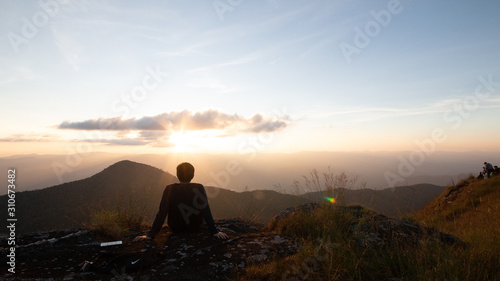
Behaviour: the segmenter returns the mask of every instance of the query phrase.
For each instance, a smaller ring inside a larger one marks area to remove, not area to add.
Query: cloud
[[[39,77],[32,68],[29,63],[23,60],[17,60],[16,65],[11,65],[4,59],[0,60],[0,64],[4,65],[4,68],[0,72],[0,84],[8,84],[12,83],[25,82],[31,80],[35,80],[39,79]]]
[[[288,124],[284,121],[267,121],[269,122],[264,122],[256,125],[248,130],[251,132],[257,133],[266,132],[271,132],[278,131],[285,128]]]
[[[256,133],[267,132],[271,132],[278,131],[285,128],[288,124],[288,117],[283,117],[282,120],[267,120],[260,114],[255,114],[251,119],[252,126],[251,126],[246,130],[249,132]]]
[[[230,114],[211,109],[206,111],[196,112],[187,111],[163,113],[155,116],[138,118],[123,119],[119,117],[91,119],[79,122],[65,121],[58,125],[58,129],[89,130],[122,131],[130,131],[134,130],[143,131],[165,131],[188,130],[225,129],[227,130],[248,131],[258,132],[264,130],[279,130],[285,128],[287,124],[287,120],[281,120],[267,119],[258,113],[252,117],[247,119],[237,114]]]
[[[65,121],[58,125],[58,129],[67,130],[99,130],[103,132],[115,132],[114,138],[101,138],[89,140],[89,141],[114,145],[150,145],[156,147],[168,147],[172,146],[170,139],[171,134],[176,131],[189,131],[220,130],[220,136],[233,136],[240,133],[249,133],[253,134],[275,132],[285,129],[289,123],[288,117],[272,118],[266,118],[262,114],[258,113],[249,118],[243,117],[237,114],[230,114],[211,109],[206,111],[195,112],[187,111],[162,113],[154,116],[147,116],[140,118],[135,118],[123,119],[119,117],[91,119],[77,122],[71,121]]]
[[[156,140],[168,137],[170,134],[169,132],[155,131],[143,131],[139,132],[139,134],[140,137],[146,140]]]
[[[147,145],[148,143],[149,142],[139,139],[90,139],[92,140],[87,140],[88,142],[99,143],[103,143],[109,145],[114,145],[133,146],[138,146]]]
[[[145,117],[138,119],[125,119],[125,120],[120,117],[115,117],[111,118],[104,118],[92,119],[80,122],[75,122],[65,121],[61,123],[58,127],[60,129],[87,130],[105,130],[118,131],[123,130],[127,131],[132,130],[163,130],[167,129],[163,126],[160,118],[155,119],[151,117]]]
[[[16,134],[8,137],[0,138],[0,142],[84,142],[108,145],[133,146],[174,147],[171,137],[174,132],[185,131],[192,131],[217,130],[217,134],[211,136],[222,137],[234,136],[238,134],[253,134],[275,132],[285,129],[289,123],[288,117],[268,118],[259,113],[247,118],[241,116],[237,114],[230,114],[211,109],[198,112],[185,111],[164,113],[153,116],[147,116],[140,118],[134,118],[124,119],[120,117],[90,119],[83,121],[65,121],[59,124],[56,128],[63,130],[100,131],[92,134],[92,138],[80,139],[71,139],[51,134]]]
[[[271,60],[277,56],[283,54],[283,51],[302,42],[308,41],[310,39],[318,36],[318,34],[310,34],[298,38],[294,38],[290,40],[281,41],[281,42],[264,47],[255,52],[247,54],[237,58],[234,58],[228,61],[220,63],[197,67],[186,71],[191,74],[194,73],[206,72],[214,70],[219,68],[226,67],[237,66],[249,63],[260,60],[266,58],[269,60]]]
[[[0,138],[0,142],[58,142],[63,141],[59,136],[50,134],[40,134],[42,135],[34,134],[14,134],[8,137]]]
[[[420,116],[436,114],[442,114],[451,111],[466,110],[465,107],[469,105],[472,109],[471,112],[483,109],[493,109],[500,108],[500,98],[490,98],[486,101],[476,100],[478,104],[473,104],[474,99],[473,94],[462,98],[444,99],[422,107],[406,108],[392,108],[360,107],[344,109],[332,109],[327,113],[318,115],[315,117],[342,117],[349,118],[353,122],[368,122],[388,118],[395,118],[413,116]]]
[[[114,135],[105,134],[99,135],[94,135],[94,138],[86,139],[74,139],[70,141],[75,142],[82,142],[97,143],[107,145],[134,146],[139,146],[150,145],[154,147],[170,147],[174,145],[170,141],[170,137],[171,133],[166,131],[116,131]]]

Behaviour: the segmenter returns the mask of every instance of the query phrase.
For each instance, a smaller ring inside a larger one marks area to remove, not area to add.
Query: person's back
[[[185,232],[198,231],[203,222],[204,217],[204,213],[209,212],[208,201],[204,188],[201,184],[193,183],[176,183],[168,186],[170,194],[170,206],[168,212],[168,226],[175,232]],[[205,214],[205,216],[209,221],[211,214]]]
[[[484,162],[484,168],[486,175],[487,178],[489,178],[491,174],[492,174],[494,170],[492,164],[487,162]]]
[[[494,170],[494,169],[491,163],[485,163],[486,166],[485,166],[488,171],[490,171]]]
[[[154,238],[161,228],[168,215],[168,224],[173,232],[194,232],[199,230],[204,220],[207,225],[210,232],[217,238],[225,239],[229,238],[226,234],[217,230],[213,219],[204,187],[200,184],[191,182],[194,176],[194,167],[189,163],[184,162],[177,166],[177,176],[180,183],[171,184],[165,187],[160,204],[159,210],[156,216],[153,224],[147,235],[143,236],[138,236],[135,240],[149,239]]]

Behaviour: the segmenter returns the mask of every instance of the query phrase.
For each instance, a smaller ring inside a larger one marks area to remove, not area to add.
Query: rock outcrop
[[[390,246],[400,242],[411,245],[416,245],[431,240],[440,242],[444,244],[460,246],[465,248],[466,244],[458,238],[452,235],[438,231],[436,229],[423,226],[419,224],[408,220],[391,218],[381,214],[376,213],[360,206],[340,206],[332,207],[332,211],[340,212],[344,212],[352,218],[352,223],[349,229],[349,236],[353,239],[357,241],[360,246],[365,247],[381,247]],[[275,230],[279,222],[288,217],[300,212],[310,213],[315,211],[320,205],[313,203],[309,203],[297,207],[287,208],[271,219],[268,225],[269,230]]]
[[[239,270],[244,270],[249,263],[265,262],[275,256],[285,256],[295,253],[298,246],[290,240],[265,230],[261,227],[238,219],[216,220],[217,227],[230,236],[229,240],[218,240],[210,235],[207,229],[191,234],[174,234],[167,228],[162,229],[154,241],[133,242],[133,238],[141,233],[133,233],[122,239],[122,244],[110,246],[100,246],[106,240],[85,229],[79,229],[31,234],[19,237],[17,241],[15,274],[7,274],[6,260],[2,261],[2,273],[1,280],[223,280]],[[2,248],[2,258],[7,257],[7,248]]]

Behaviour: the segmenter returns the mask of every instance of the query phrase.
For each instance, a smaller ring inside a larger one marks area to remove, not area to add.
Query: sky
[[[0,1],[0,155],[85,153],[98,151],[128,153],[223,153],[323,151],[400,151],[429,150],[452,151],[500,151],[500,32],[500,1],[425,1],[409,0],[369,1],[239,0],[179,1],[68,1],[62,0],[16,1]]]

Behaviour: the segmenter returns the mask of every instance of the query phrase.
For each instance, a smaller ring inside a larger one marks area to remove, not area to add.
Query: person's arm
[[[214,220],[208,203],[208,199],[206,195],[205,188],[204,190],[203,185],[200,190],[203,196],[203,199],[201,200],[206,200],[206,202],[205,207],[201,210],[203,218],[205,221],[211,233],[214,234],[218,233],[219,231],[216,229]]]
[[[170,202],[170,192],[171,186],[167,186],[165,189],[160,203],[159,210],[156,216],[153,224],[150,230],[147,234],[148,237],[153,238],[156,236],[156,235],[160,230],[163,225],[168,213]]]
[[[203,186],[201,184],[200,192],[201,192],[203,196],[202,200],[206,200],[206,202],[205,207],[201,210],[203,218],[205,221],[208,227],[211,234],[220,239],[227,239],[228,237],[225,233],[221,232],[219,232],[215,226],[215,224],[208,202],[208,198],[206,194],[206,192]]]

